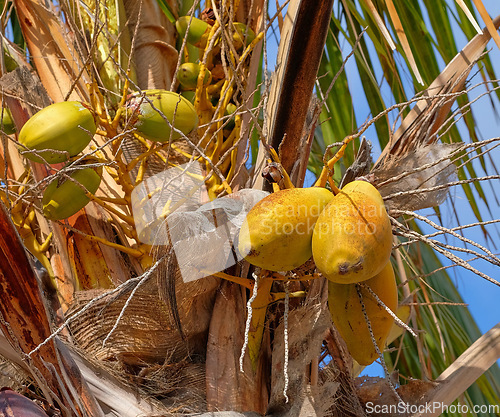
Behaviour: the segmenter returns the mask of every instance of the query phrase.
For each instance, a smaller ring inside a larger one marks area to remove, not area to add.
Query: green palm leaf
[[[359,127],[356,122],[358,103],[366,102],[371,115],[375,116],[394,103],[405,103],[414,92],[421,91],[439,75],[443,61],[446,65],[458,53],[456,33],[464,33],[469,40],[478,33],[460,8],[451,1],[424,1],[421,8],[418,2],[394,2],[417,66],[423,78],[424,87],[416,82],[398,38],[393,36],[398,45],[396,51],[390,50],[364,2],[359,5],[353,1],[344,0],[333,13],[331,27],[321,65],[318,94],[324,94],[348,52],[355,47],[356,38],[364,27],[369,27],[354,52],[357,71],[362,83],[364,97],[352,96],[352,87],[349,83],[350,74],[341,73],[325,102],[325,107],[321,116],[321,134],[317,135],[310,160],[310,169],[316,173],[321,170],[324,147],[341,140]],[[410,247],[405,257],[407,275],[428,275],[423,278],[410,281],[409,288],[417,291],[416,302],[423,305],[417,307],[418,327],[426,332],[419,345],[408,333],[397,346],[403,349],[395,366],[404,378],[417,377],[435,378],[442,372],[481,335],[480,331],[452,281],[445,270],[433,273],[443,266],[442,261],[429,246],[419,243]],[[473,404],[498,404],[500,369],[495,365],[468,390],[463,399],[471,408]],[[461,184],[468,200],[459,203],[469,205],[477,220],[482,222],[495,198],[494,194],[485,191],[483,183],[476,181],[471,184]],[[478,140],[479,134],[474,118],[475,109],[472,105],[472,112],[462,111],[466,130],[457,128],[455,119],[447,122],[448,132],[441,138],[445,142],[461,143]],[[477,178],[479,169],[489,175],[494,174],[481,153],[484,149],[479,147],[474,154],[464,155],[458,174],[458,179]],[[370,137],[381,150],[387,145],[392,118],[380,118],[375,126],[377,137]],[[490,59],[486,54],[477,66],[483,80],[493,80],[489,86],[497,86],[496,75]],[[356,150],[352,147],[347,150],[343,160],[336,168],[335,177],[340,178],[345,168],[351,164]],[[397,30],[392,24],[384,1],[377,1],[376,5],[380,15],[385,17],[393,34]],[[457,101],[458,108],[468,109],[469,95],[463,94]],[[390,364],[396,359],[397,352],[387,357]],[[474,8],[470,1],[465,2],[474,15]],[[457,305],[432,305],[443,301]],[[475,155],[479,155],[478,161],[469,161]],[[453,210],[455,201],[448,199]],[[420,230],[413,222],[413,230]],[[479,198],[485,205],[478,203]]]

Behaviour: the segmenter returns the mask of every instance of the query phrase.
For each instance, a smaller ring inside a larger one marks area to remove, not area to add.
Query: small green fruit
[[[89,109],[80,102],[71,101],[52,104],[38,112],[27,121],[20,131],[18,141],[30,150],[36,150],[39,156],[34,153],[27,152],[23,155],[35,162],[44,162],[42,158],[50,164],[60,163],[65,161],[81,152],[90,142],[97,129],[93,114]],[[21,151],[26,150],[21,147]]]
[[[233,44],[236,50],[241,50],[244,46],[248,46],[255,38],[255,34],[252,29],[240,22],[233,22],[235,30],[232,36],[233,40]]]
[[[185,135],[193,131],[198,125],[198,117],[193,104],[179,94],[164,90],[147,90],[143,92],[145,97],[139,94],[132,96],[128,103],[129,110],[132,114],[132,125],[138,129],[136,130],[147,139],[164,143],[169,141],[169,139],[176,140],[184,136],[180,133],[171,129],[171,124]]]
[[[177,77],[182,87],[187,90],[192,89],[196,89],[198,78],[200,71],[200,65],[195,63],[186,62],[181,65],[179,69]],[[211,82],[212,76],[210,71],[206,69],[204,79],[204,85],[207,85]]]
[[[94,194],[99,187],[101,180],[101,175],[92,168],[83,168],[75,171],[69,175],[76,183],[69,179],[62,178],[53,180],[48,186],[45,191],[42,199],[43,213],[46,218],[52,220],[60,220],[65,219],[73,215],[83,208],[89,203],[90,199],[86,194],[85,190],[77,184],[78,183],[85,187],[90,193]]]
[[[3,107],[3,113],[4,114],[0,113],[2,116],[1,124],[1,128],[4,133],[8,135],[14,134],[17,130],[10,111],[7,107]],[[0,111],[1,113],[1,108]]]
[[[185,90],[181,92],[181,95],[189,101],[189,102],[194,103],[195,97],[196,99],[196,95],[195,91],[191,90]]]
[[[195,46],[202,48],[206,46],[207,39],[210,27],[209,28],[209,24],[204,21],[194,17],[188,16],[181,16],[176,22],[176,27],[177,31],[182,38],[187,37],[187,42]]]

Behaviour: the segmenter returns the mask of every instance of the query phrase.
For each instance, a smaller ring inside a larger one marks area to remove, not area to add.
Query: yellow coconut
[[[329,190],[319,187],[286,189],[269,195],[259,202],[250,210],[240,231],[238,249],[248,262],[262,268],[274,271],[286,271],[294,269],[306,262],[311,256],[311,240],[315,222],[323,209],[333,198],[333,194]]]
[[[388,261],[391,253],[392,245],[392,235],[391,224],[381,196],[374,186],[365,181],[355,181],[346,185],[331,201],[321,214],[315,226],[312,241],[313,258],[318,269],[331,281],[344,284],[364,281],[374,276],[381,271]]]
[[[360,364],[365,366],[370,364],[377,359],[378,355],[374,346],[362,308],[361,302],[355,284],[338,284],[328,281],[328,287],[329,291],[328,304],[332,319],[345,342],[353,358]],[[378,302],[374,296],[365,288],[360,289],[365,308],[377,346],[382,351],[392,327],[394,319]],[[386,306],[394,312],[397,308],[397,288],[393,268],[389,261],[382,270],[374,277],[361,283],[370,288]]]

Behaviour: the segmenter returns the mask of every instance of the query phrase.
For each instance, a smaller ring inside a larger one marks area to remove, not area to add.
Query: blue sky
[[[460,267],[449,268],[450,275],[467,304],[482,333],[486,332],[500,321],[500,309],[498,305],[500,297],[500,288],[470,272]],[[489,97],[483,97],[474,106],[474,116],[481,135],[480,139],[486,139],[500,136],[500,118],[492,107]],[[364,95],[355,92],[362,89],[360,80],[356,77],[357,71],[352,60],[345,66],[353,97],[360,97],[359,101],[355,103],[355,108],[357,120],[366,120],[370,113],[367,103],[363,99]],[[472,223],[475,219],[460,187],[455,187],[450,193],[460,214],[460,224]],[[500,180],[495,180],[488,184],[483,184],[490,204],[489,210],[491,215],[484,219],[493,218],[500,218],[500,207],[493,197],[493,189],[497,189],[500,184]],[[480,229],[476,228],[467,229],[466,237],[484,245],[497,255],[500,251],[500,245],[494,246],[491,241],[486,241]],[[473,262],[474,266],[484,273],[495,279],[500,280],[500,267],[484,262]],[[490,40],[488,47],[491,51],[490,56],[497,73],[500,77],[500,51],[494,42]],[[442,208],[444,226],[452,227],[457,225],[457,221],[454,216],[449,204],[444,204]],[[500,0],[482,0],[491,17],[500,16]],[[274,65],[276,50],[270,43],[268,62],[271,69]],[[499,227],[488,227],[495,242],[499,242]],[[368,368],[367,373],[371,375],[380,375],[381,371],[380,366],[376,365]],[[497,147],[491,154],[500,169],[500,151]],[[457,46],[462,49],[469,41],[460,35],[457,39]],[[376,143],[375,130],[371,129],[366,132],[366,137]],[[476,198],[479,202],[482,213],[489,214],[483,201]],[[453,245],[461,246],[457,239],[450,239],[446,242]],[[393,103],[392,99],[389,94],[382,89],[383,93],[387,95],[386,103]],[[495,97],[493,99],[496,109],[500,109],[500,104]],[[485,90],[479,89],[470,95],[474,97]],[[376,159],[380,150],[374,149],[374,159]],[[450,263],[447,259],[441,258],[446,266]],[[478,166],[478,175],[485,175]],[[484,23],[479,19],[478,24],[484,28]],[[475,82],[479,82],[480,78],[476,75]],[[463,124],[458,126],[465,132]],[[442,68],[447,64],[442,61]],[[431,213],[425,210],[422,214]],[[446,0],[451,4],[454,0]]]

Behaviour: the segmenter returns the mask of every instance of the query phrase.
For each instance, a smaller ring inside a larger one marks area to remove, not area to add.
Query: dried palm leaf
[[[407,38],[402,24],[393,2],[392,0],[385,0],[387,8],[398,37],[400,40],[401,45],[408,60],[411,68],[418,82],[423,85],[424,83],[421,76],[417,65],[414,58]]]
[[[431,417],[441,415],[444,406],[449,406],[456,399],[500,358],[500,324],[498,324],[483,335],[446,369],[436,380],[437,385],[424,396],[420,403],[423,404],[440,404],[442,406],[430,413],[425,413],[425,415]],[[420,411],[413,416],[420,417],[424,415]]]
[[[106,367],[96,365],[94,360],[90,361],[76,351],[70,350],[71,355],[88,386],[95,397],[103,407],[118,416],[123,417],[136,417],[143,414],[160,414],[161,406],[151,401],[143,399],[137,397],[137,392],[118,381]],[[0,331],[0,355],[8,360],[13,364],[26,373],[26,378],[30,378],[30,369],[19,353],[11,346],[3,334]]]
[[[474,27],[478,34],[482,34],[482,30],[476,20],[463,0],[456,0],[456,2],[462,10],[469,20]]]
[[[439,129],[447,118],[452,105],[456,98],[454,94],[462,90],[473,64],[482,54],[486,45],[491,38],[491,33],[485,30],[481,35],[476,35],[445,68],[424,93],[424,98],[418,101],[410,112],[404,119],[398,129],[390,139],[389,143],[383,150],[375,165],[374,170],[382,169],[391,156],[404,156],[422,144],[429,143],[437,139],[433,134]],[[500,27],[500,16],[494,20],[495,29]],[[424,130],[421,125],[424,119],[428,125]],[[449,94],[449,96],[438,96],[441,94]]]
[[[21,240],[14,227],[3,204],[1,204],[0,215],[0,255],[1,259],[0,266],[0,295],[1,299],[0,308],[2,333],[8,338],[11,345],[20,353],[26,355],[31,372],[48,401],[55,406],[61,408],[64,416],[88,414],[98,416],[103,416],[102,411],[83,380],[79,380],[78,369],[66,351],[53,340],[47,341],[51,334],[51,330],[47,312],[38,282]]]
[[[492,20],[485,7],[482,0],[473,0],[483,20],[490,35],[500,49],[500,36],[497,31],[498,27]]]
[[[397,49],[395,44],[393,40],[387,29],[383,20],[377,10],[377,9],[371,0],[365,0],[364,3],[375,21],[390,48],[393,50]]]
[[[271,146],[278,150],[280,146],[287,151],[280,155],[282,165],[285,171],[290,173],[299,160],[308,160],[309,150],[304,151],[301,144],[306,116],[309,108],[315,80],[319,65],[330,19],[333,2],[329,1],[320,2],[301,0],[291,1],[288,7],[279,47],[277,60],[279,64],[272,80],[266,111],[267,119],[267,130],[265,134],[267,138],[267,146]],[[254,188],[262,188],[263,182],[260,174],[264,166],[267,150],[261,145],[256,164],[256,172],[254,176]]]
[[[113,295],[94,301],[93,300],[104,291],[85,291],[77,294],[75,302],[68,313],[68,317],[75,316],[71,321],[71,330],[78,344],[85,350],[92,353],[97,359],[117,361],[123,365],[145,366],[149,364],[173,363],[182,360],[190,354],[200,353],[204,351],[204,342],[210,319],[210,313],[219,279],[210,277],[187,283],[183,282],[180,273],[177,269],[176,278],[177,299],[182,300],[178,306],[179,317],[182,323],[185,340],[179,334],[175,323],[165,304],[159,295],[159,289],[156,282],[149,282],[133,292],[131,287],[117,296]],[[160,286],[165,284],[164,269],[159,268],[156,278]]]
[[[73,48],[69,47],[73,42],[61,19],[56,15],[54,10],[43,1],[34,1],[16,0],[14,2],[23,33],[29,48],[31,55],[43,84],[49,95],[54,102],[63,101],[68,99],[88,101],[88,95],[85,83],[90,81],[85,68],[87,62],[83,61]]]

